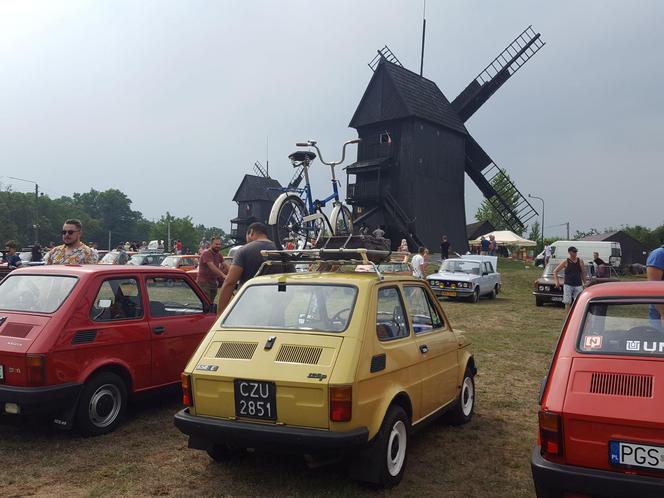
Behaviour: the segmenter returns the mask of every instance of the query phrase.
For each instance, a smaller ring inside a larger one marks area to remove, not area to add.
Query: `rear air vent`
[[[17,338],[25,338],[32,329],[33,325],[24,324],[16,323],[10,323],[5,325],[0,332],[0,336],[7,336]]]
[[[279,362],[296,363],[316,365],[319,362],[323,349],[322,347],[299,346],[287,345],[283,345],[278,354],[275,361]]]
[[[87,330],[83,331],[78,331],[74,336],[70,344],[81,344],[90,343],[94,342],[96,338],[97,332],[96,330]]]
[[[222,342],[215,358],[226,359],[242,359],[247,360],[251,359],[259,343],[237,342]]]
[[[643,397],[652,397],[652,391],[653,377],[649,375],[617,374],[612,373],[592,373],[590,392],[592,393],[622,396]]]

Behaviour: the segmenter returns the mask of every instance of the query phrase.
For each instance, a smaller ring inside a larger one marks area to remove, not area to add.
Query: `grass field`
[[[503,275],[503,291],[495,301],[483,299],[477,304],[444,301],[443,305],[454,328],[465,331],[473,343],[478,367],[476,413],[472,422],[460,428],[436,422],[413,437],[406,475],[400,486],[386,492],[374,491],[348,480],[343,463],[315,469],[308,469],[300,458],[257,454],[249,454],[229,464],[214,464],[204,452],[188,450],[186,438],[173,427],[172,415],[180,406],[176,395],[152,397],[135,403],[124,426],[109,436],[85,439],[74,433],[64,433],[38,423],[15,426],[0,426],[0,496],[213,496],[217,495],[368,496],[517,497],[534,496],[529,465],[530,450],[536,442],[537,394],[563,321],[564,311],[557,307],[535,308],[530,286],[541,270],[524,268],[523,264],[501,260],[499,268]]]

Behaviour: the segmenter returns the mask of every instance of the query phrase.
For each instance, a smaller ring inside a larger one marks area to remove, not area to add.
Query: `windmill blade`
[[[456,98],[452,103],[452,107],[456,110],[461,119],[465,122],[513,75],[536,53],[545,45],[538,34],[529,26],[481,72]]]
[[[522,232],[530,221],[538,215],[538,213],[501,168],[500,169],[473,139],[467,151],[465,171],[478,187],[485,197],[511,230],[515,232]]]

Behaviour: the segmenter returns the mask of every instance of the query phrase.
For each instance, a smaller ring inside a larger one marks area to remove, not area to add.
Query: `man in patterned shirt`
[[[55,247],[48,252],[45,259],[45,264],[94,264],[98,262],[92,249],[81,242],[82,223],[77,219],[69,219],[64,222],[62,232],[63,244]]]

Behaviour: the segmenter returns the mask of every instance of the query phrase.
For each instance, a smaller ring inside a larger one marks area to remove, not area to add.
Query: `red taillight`
[[[331,386],[329,390],[330,396],[330,420],[336,422],[346,422],[351,420],[352,412],[352,386]]]
[[[193,399],[191,391],[191,378],[189,374],[181,373],[182,401],[183,405],[188,406],[188,407],[193,406]]]
[[[540,442],[542,455],[563,456],[563,446],[562,421],[559,414],[545,411],[539,411],[538,415],[539,421],[539,428]]]
[[[40,386],[46,384],[46,356],[41,354],[28,354],[26,357],[26,362],[27,384],[30,386]]]

